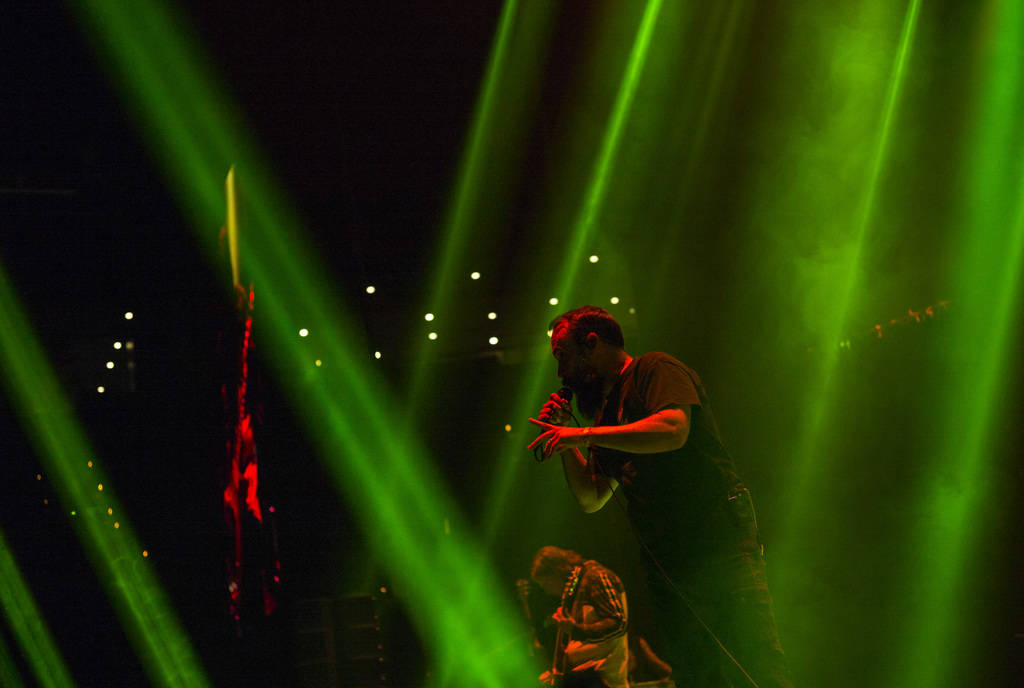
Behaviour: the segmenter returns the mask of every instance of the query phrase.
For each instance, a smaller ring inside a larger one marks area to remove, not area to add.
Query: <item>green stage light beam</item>
[[[216,151],[229,151],[247,162],[238,166],[244,198],[251,212],[245,233],[242,260],[247,280],[257,285],[257,307],[270,364],[284,384],[343,495],[352,503],[373,548],[408,599],[410,612],[442,668],[460,659],[464,662],[463,676],[482,686],[506,685],[532,673],[524,658],[484,656],[522,631],[522,619],[494,582],[479,595],[466,596],[471,587],[467,571],[479,570],[482,556],[432,465],[429,455],[413,436],[402,412],[387,401],[387,387],[359,355],[349,318],[324,286],[332,282],[315,254],[299,240],[299,224],[255,160],[254,148],[214,112],[210,119],[189,119],[191,107],[182,107],[180,120],[168,120],[161,108],[167,102],[215,101],[208,78],[198,75],[200,62],[176,35],[178,27],[146,17],[153,32],[162,36],[163,44],[133,38],[146,35],[147,27],[128,15],[111,22],[102,10],[111,8],[94,5],[84,14],[118,73],[132,72],[121,82],[127,98],[137,100],[145,129],[158,150],[181,200],[202,223],[197,223],[201,243],[209,250],[215,248],[205,235],[224,200],[208,203],[208,192],[199,190],[214,174],[209,157],[202,156],[202,141],[217,141]],[[315,342],[324,351],[322,368],[311,366],[309,347]],[[176,52],[162,52],[160,61],[144,52],[168,44],[176,45]],[[168,60],[181,61],[174,71],[184,78],[169,79],[163,67]],[[485,628],[468,627],[465,618],[489,618]],[[300,326],[315,334],[304,340],[294,336]],[[453,528],[441,527],[446,514]]]
[[[447,494],[428,454],[396,419],[403,419],[401,411],[376,391],[385,387],[350,354],[331,307],[310,283],[294,300],[281,298],[271,274],[289,274],[291,257],[272,254],[273,262],[263,263],[267,256],[253,241],[246,266],[264,287],[257,299],[258,312],[272,326],[264,332],[264,349],[278,354],[267,357],[290,395],[336,484],[357,515],[375,553],[395,579],[395,589],[408,593],[412,615],[441,668],[462,660],[464,671],[483,685],[504,685],[515,676],[530,675],[524,662],[502,657],[504,664],[481,662],[481,655],[520,633],[518,614],[501,596],[490,591],[501,589],[471,537],[469,525]],[[319,298],[317,313],[304,318],[311,331],[322,332],[323,367],[308,365],[309,353],[302,340],[294,335],[300,322],[296,317],[296,304]],[[485,613],[491,621],[485,629],[466,627],[465,619]],[[479,578],[486,573],[486,585],[479,585]],[[305,360],[305,372],[295,376]],[[445,529],[445,517],[452,527]]]
[[[561,277],[552,292],[574,304],[578,274],[592,233],[598,221],[606,196],[613,163],[620,146],[622,137],[649,50],[652,37],[662,5],[662,0],[648,0],[638,29],[636,38],[618,92],[607,129],[595,162],[584,198],[573,226],[569,248],[558,273]]]
[[[815,492],[810,486],[823,479],[834,466],[823,460],[819,448],[826,423],[834,409],[836,390],[833,383],[839,356],[838,343],[850,328],[849,316],[860,279],[861,265],[867,237],[872,230],[879,186],[890,147],[890,136],[896,117],[900,94],[906,77],[906,67],[918,19],[920,0],[911,0],[907,8],[897,50],[889,79],[881,121],[874,146],[864,192],[860,199],[853,229],[850,254],[834,273],[839,287],[836,292],[837,314],[826,321],[821,339],[824,345],[820,347],[821,368],[808,404],[808,419],[800,432],[795,453],[795,486],[786,521],[782,529],[784,537],[799,540],[806,534],[797,524],[810,525],[814,521],[807,518]]]
[[[384,563],[396,582],[395,589],[407,592],[412,615],[440,666],[452,665],[469,647],[471,658],[462,657],[463,669],[484,685],[496,685],[530,670],[521,663],[504,657],[505,665],[482,663],[483,650],[499,646],[520,631],[518,614],[500,596],[489,591],[501,589],[470,536],[470,528],[451,499],[427,452],[419,445],[402,419],[404,414],[386,398],[386,385],[354,355],[344,327],[345,317],[322,291],[322,284],[302,273],[309,264],[289,251],[278,251],[278,242],[263,235],[275,232],[278,221],[252,208],[249,243],[242,262],[260,288],[257,299],[258,318],[269,325],[262,333],[269,361],[291,399],[339,489],[357,515],[377,558]],[[324,366],[311,366],[307,341],[294,335],[304,325],[317,335]],[[493,620],[487,629],[467,629],[463,619],[484,613]],[[484,593],[473,595],[481,566],[488,574]],[[282,280],[289,283],[289,290],[277,288]]]
[[[239,169],[245,170],[243,187],[257,191],[245,197],[245,203],[252,209],[254,228],[259,228],[268,254],[294,257],[282,264],[287,273],[273,273],[289,293],[302,284],[308,288],[301,302],[309,306],[294,309],[295,315],[314,310],[322,300],[318,290],[307,286],[319,281],[310,271],[318,269],[322,284],[330,282],[318,260],[296,239],[288,236],[302,224],[286,210],[282,201],[269,191],[274,187],[269,174],[249,152],[256,148],[234,132],[245,130],[224,115],[230,107],[219,98],[210,78],[198,66],[195,46],[191,46],[175,18],[158,3],[124,6],[95,1],[81,17],[104,42],[98,46],[108,56],[128,102],[136,103],[144,130],[154,138],[171,144],[151,146],[167,170],[169,179],[197,227],[210,227],[223,218],[222,176],[233,156],[246,161]],[[214,232],[198,231],[200,242],[214,257],[218,255]],[[345,340],[346,365],[361,366],[348,352],[359,350],[360,344],[352,339]],[[356,332],[347,313],[338,313],[343,332]],[[300,318],[293,318],[296,330],[303,325]],[[218,103],[217,108],[198,103]],[[134,16],[129,11],[144,12]]]
[[[562,296],[574,293],[580,265],[583,261],[589,238],[598,219],[606,194],[613,161],[618,150],[636,90],[638,86],[663,0],[648,0],[639,24],[603,139],[590,175],[584,198],[573,224],[568,250],[559,271],[560,280],[552,293]],[[486,536],[492,539],[497,525],[497,520],[504,511],[515,472],[521,469],[523,448],[528,444],[533,425],[522,423],[522,427],[497,463],[499,474],[495,480],[485,525]],[[551,374],[549,366],[533,365],[515,407],[513,418],[524,419],[536,413],[535,405]],[[550,355],[550,341],[543,337],[547,323],[533,323],[525,329],[538,332],[538,336],[524,344],[528,361],[543,361]]]
[[[141,559],[141,548],[115,496],[113,487],[104,474],[76,420],[8,281],[6,271],[0,265],[0,363],[7,392],[38,455],[59,492],[63,507],[78,514],[71,518],[72,525],[153,684],[164,686],[205,686],[207,681],[189,641],[173,613],[155,576]],[[109,507],[117,517],[117,527],[107,513]]]
[[[190,220],[198,226],[221,221],[224,200],[221,192],[224,172],[236,161],[247,170],[253,168],[243,156],[246,150],[229,132],[245,130],[227,102],[212,85],[212,79],[200,69],[189,68],[188,55],[195,50],[172,13],[159,2],[120,3],[109,0],[89,0],[83,3],[69,3],[69,10],[85,26],[97,52],[107,58],[111,78],[122,92],[132,94],[124,101],[146,136],[159,137],[167,145],[151,147],[152,153],[165,169],[174,170],[168,177],[179,198],[187,200],[182,206]],[[203,237],[207,251],[217,251],[217,237]]]
[[[9,650],[2,633],[0,633],[0,685],[11,688],[24,688],[24,683],[17,665]]]
[[[779,38],[761,76],[775,85],[757,120],[749,120],[755,135],[747,199],[739,189],[743,217],[736,217],[750,240],[740,244],[743,257],[733,274],[755,276],[731,287],[737,315],[751,314],[750,284],[758,285],[757,299],[767,317],[763,348],[770,352],[785,385],[782,392],[760,400],[798,409],[797,416],[762,426],[767,432],[787,434],[787,446],[776,445],[778,468],[787,477],[777,485],[775,514],[770,514],[770,575],[780,632],[796,672],[822,640],[814,634],[817,610],[805,602],[815,593],[829,594],[814,565],[822,563],[821,538],[832,534],[820,514],[835,512],[819,480],[829,486],[840,469],[829,451],[827,432],[842,435],[837,347],[853,316],[864,307],[864,276],[875,241],[881,234],[879,212],[886,197],[886,177],[894,159],[918,22],[919,2],[893,4],[882,1],[862,4],[855,10],[843,5],[796,6],[779,19]],[[729,343],[730,354],[714,354],[741,370],[752,352],[748,342]],[[750,422],[756,428],[762,419],[754,415]]]
[[[682,163],[682,172],[669,188],[678,197],[671,220],[665,224],[670,234],[665,241],[666,245],[672,245],[674,239],[681,234],[685,225],[686,200],[692,192],[695,176],[714,116],[720,105],[731,59],[734,55],[738,37],[750,26],[751,6],[737,2],[724,7],[725,18],[720,40],[706,42],[707,46],[713,53],[708,84],[702,93],[695,124],[692,129],[680,126],[676,135],[690,140],[689,151]],[[674,251],[664,251],[653,271],[653,284],[663,285],[669,282],[678,266],[678,257]],[[693,70],[698,74],[704,72],[699,62]]]
[[[1021,314],[1024,265],[1024,172],[1020,164],[1024,148],[1024,9],[1020,2],[990,2],[975,40],[977,70],[974,118],[965,153],[958,240],[951,249],[958,309],[946,368],[957,373],[946,394],[936,402],[935,415],[950,429],[935,436],[936,472],[923,488],[922,509],[929,516],[914,535],[924,573],[917,593],[921,613],[908,624],[908,641],[904,656],[904,671],[893,685],[948,686],[949,677],[973,670],[968,653],[978,629],[989,621],[973,602],[974,587],[983,588],[984,582],[971,580],[965,571],[974,558],[974,549],[1000,507],[993,499],[1000,490],[1002,452],[1015,452],[1016,446],[999,438],[1002,417],[1011,412],[1000,405],[1014,382],[1005,372],[1013,369],[1020,350],[1017,326]]]
[[[365,382],[327,366],[314,372],[294,391],[297,408],[316,421],[308,428],[337,485],[357,514],[363,514],[362,525],[377,557],[384,562],[394,578],[394,589],[412,602],[411,613],[442,671],[462,659],[463,673],[482,685],[504,685],[515,676],[529,676],[529,669],[514,661],[502,666],[480,661],[486,650],[497,646],[521,632],[511,620],[515,614],[492,591],[501,588],[492,575],[486,578],[485,594],[472,594],[483,564],[474,543],[465,534],[472,532],[454,504],[444,497],[444,489],[422,451],[403,446],[380,447],[383,432],[402,435],[402,428],[389,427],[388,419],[401,417],[380,405],[348,404],[339,401],[335,390],[343,387],[359,398],[369,393]],[[487,613],[491,628],[470,628],[465,619]],[[264,298],[262,308],[270,318],[283,304],[268,304]],[[329,352],[324,360],[335,360]]]
[[[46,623],[3,535],[0,530],[0,603],[9,627],[16,639],[39,685],[54,688],[75,685]],[[21,685],[17,668],[9,656],[0,634],[0,677],[3,685]]]
[[[456,301],[457,279],[471,270],[465,264],[470,243],[494,241],[501,234],[495,231],[481,232],[478,228],[494,224],[496,211],[506,203],[511,190],[504,181],[517,148],[507,143],[521,136],[526,109],[534,98],[529,91],[538,87],[538,65],[545,59],[554,15],[553,8],[545,3],[506,0],[486,69],[444,221],[433,281],[421,312],[434,314],[441,326],[472,315],[459,314]],[[428,342],[419,347],[409,387],[409,406],[414,417],[418,414],[424,390],[429,386],[432,358],[438,347]]]

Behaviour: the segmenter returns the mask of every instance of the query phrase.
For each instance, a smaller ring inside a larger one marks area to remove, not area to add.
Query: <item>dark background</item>
[[[26,310],[176,609],[215,685],[273,682],[289,674],[288,617],[251,627],[241,641],[227,612],[223,558],[229,539],[221,514],[224,426],[221,386],[230,378],[223,339],[233,323],[227,263],[213,267],[202,254],[145,143],[74,19],[57,3],[16,1],[5,6],[0,49],[0,258]],[[188,3],[185,14],[252,130],[344,292],[354,302],[367,336],[388,339],[421,314],[409,312],[427,283],[441,224],[501,7],[500,2],[287,4],[256,9],[226,2]],[[848,673],[874,661],[896,665],[886,619],[915,614],[913,600],[899,594],[899,576],[920,575],[919,562],[903,562],[892,570],[865,563],[899,557],[909,513],[902,496],[914,491],[917,453],[943,422],[916,408],[915,400],[941,393],[951,371],[942,336],[956,309],[844,360],[841,371],[850,437],[835,437],[831,459],[848,468],[825,492],[834,507],[824,519],[859,519],[855,538],[805,545],[837,548],[817,585],[786,593],[787,601],[850,621],[834,642],[855,636],[859,643],[834,660],[793,647],[791,655],[807,685],[853,685]],[[731,258],[741,240],[726,229],[739,200],[725,191],[693,205],[695,225],[707,225],[697,244],[677,245],[691,284],[709,285],[679,319],[632,331],[637,349],[681,347],[680,356],[705,376],[725,436],[761,506],[768,541],[784,505],[786,433],[796,429],[802,381],[800,338],[779,345],[781,327],[758,302],[757,284],[730,292],[710,288],[736,276]],[[70,528],[22,431],[9,398],[0,399],[0,448],[5,469],[0,517],[7,538],[77,681],[82,685],[141,685],[145,676]],[[284,605],[303,598],[371,594],[390,586],[388,574],[370,558],[357,521],[335,492],[273,380],[256,364],[265,499],[276,503]],[[1010,440],[994,459],[1003,501],[979,540],[976,577],[989,581],[976,605],[990,611],[989,643],[951,684],[1009,684],[1020,669],[1021,482],[1016,422],[999,433]],[[639,628],[647,617],[635,546],[614,508],[587,519],[572,510],[553,464],[508,504],[513,513],[529,513],[536,500],[560,504],[550,525],[524,519],[523,531],[494,547],[493,558],[510,594],[534,550],[552,537],[618,569],[631,589]],[[581,60],[578,40],[593,15],[584,2],[562,5],[535,113],[535,134],[524,144],[522,170],[546,169],[567,106],[559,96]],[[481,389],[511,389],[528,368],[464,350],[439,364],[433,402],[438,418],[484,414]],[[486,500],[476,488],[490,473],[481,458],[494,452],[494,432],[477,427],[468,442],[455,426],[441,422],[424,427],[424,439],[445,461],[447,483],[470,517],[486,513]],[[398,685],[417,685],[423,661],[397,599],[382,597]],[[763,96],[758,50],[770,43],[777,4],[764,3],[744,55],[746,92]],[[727,142],[694,186],[712,189],[759,154],[748,140]],[[112,340],[136,342],[134,380],[104,370]],[[923,289],[875,303],[881,318],[944,294]],[[386,377],[400,386],[412,367],[409,350],[380,363]],[[670,300],[650,285],[630,284],[640,303]],[[371,308],[358,297],[369,282],[386,286]],[[780,622],[784,642],[813,632]],[[531,205],[522,202],[509,223],[529,224]],[[952,32],[959,14],[951,9],[933,21]],[[532,181],[524,172],[513,197],[528,198]],[[791,353],[784,370],[772,369],[778,347]],[[758,418],[780,406],[788,410],[771,424]],[[743,103],[730,105],[731,122],[743,122]],[[910,457],[905,461],[863,462],[867,456]],[[737,363],[727,370],[716,352],[725,349]],[[630,265],[640,247],[619,244]],[[501,251],[514,255],[513,232]],[[256,360],[263,356],[257,320]],[[862,510],[866,492],[879,502]],[[17,645],[5,626],[6,646]]]

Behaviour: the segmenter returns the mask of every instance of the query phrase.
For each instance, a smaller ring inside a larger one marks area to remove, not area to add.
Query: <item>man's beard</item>
[[[595,375],[587,375],[585,379],[572,381],[568,385],[576,395],[576,405],[581,414],[592,420],[596,418],[604,402],[603,385],[600,379]]]

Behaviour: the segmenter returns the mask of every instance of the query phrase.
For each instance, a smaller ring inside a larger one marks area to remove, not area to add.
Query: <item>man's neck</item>
[[[606,377],[602,390],[603,396],[607,397],[617,382],[622,373],[634,359],[623,349],[613,360],[609,368],[615,372]]]

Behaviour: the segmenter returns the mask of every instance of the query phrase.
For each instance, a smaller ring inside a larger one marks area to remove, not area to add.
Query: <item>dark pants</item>
[[[565,674],[564,679],[563,688],[607,688],[608,684],[604,682],[599,673],[595,670],[590,669],[582,671],[571,671]]]
[[[778,637],[752,509],[748,494],[744,494],[747,504],[728,503],[719,505],[710,517],[708,526],[714,546],[702,553],[677,557],[665,552],[662,564],[687,602],[683,600],[653,564],[648,570],[648,582],[665,648],[662,653],[673,666],[673,677],[679,688],[686,686],[747,688],[752,685],[694,616],[694,610],[760,688],[792,687],[792,682]]]

